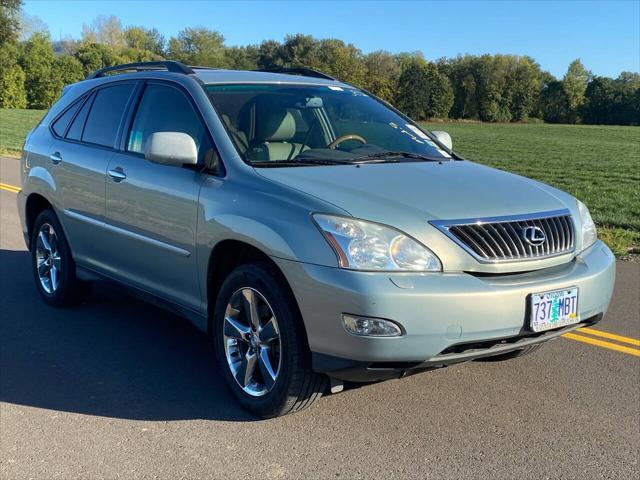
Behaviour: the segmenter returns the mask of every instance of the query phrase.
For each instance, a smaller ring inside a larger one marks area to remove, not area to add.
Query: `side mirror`
[[[452,150],[452,141],[451,137],[447,132],[443,131],[434,131],[430,132],[438,139],[438,141],[448,148],[450,150]]]
[[[194,140],[190,135],[180,132],[157,132],[150,135],[145,146],[145,159],[155,163],[174,166],[190,165],[197,164],[198,159],[197,152],[197,148]]]

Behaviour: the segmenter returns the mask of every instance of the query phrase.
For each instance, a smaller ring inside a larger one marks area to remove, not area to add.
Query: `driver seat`
[[[287,109],[272,102],[260,100],[251,105],[251,111],[244,118],[254,123],[243,130],[253,133],[250,143],[250,147],[246,152],[248,159],[256,161],[271,161],[292,159],[302,151],[310,148],[292,141],[296,135],[297,127],[295,116]]]

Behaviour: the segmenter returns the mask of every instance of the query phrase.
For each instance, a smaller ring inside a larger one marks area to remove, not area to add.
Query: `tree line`
[[[267,39],[258,45],[227,46],[221,33],[204,27],[187,27],[168,40],[156,29],[137,26],[124,27],[116,17],[101,16],[83,27],[82,38],[52,41],[45,27],[38,22],[20,17],[20,0],[0,0],[2,11],[0,22],[0,108],[48,108],[59,96],[64,85],[81,80],[89,73],[100,68],[124,63],[170,59],[193,65],[246,70],[304,66],[313,68],[370,91],[416,119],[442,118],[465,119],[493,122],[541,121],[555,123],[640,125],[640,73],[622,72],[616,79],[592,75],[578,59],[571,63],[562,79],[555,78],[530,57],[513,55],[464,55],[430,62],[419,52],[393,54],[382,50],[366,54],[353,45],[337,39],[319,39],[301,34],[287,36],[282,42]]]

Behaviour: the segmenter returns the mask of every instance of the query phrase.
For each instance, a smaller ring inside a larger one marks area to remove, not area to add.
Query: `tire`
[[[320,398],[327,385],[327,377],[312,371],[311,358],[301,317],[286,281],[268,264],[260,262],[243,265],[233,270],[225,280],[218,295],[214,312],[213,335],[216,358],[229,389],[244,408],[261,418],[270,418],[284,415],[304,409]],[[257,328],[252,318],[251,311],[259,319]],[[248,331],[253,324],[255,330]],[[250,377],[246,372],[253,372]]]
[[[515,358],[521,357],[532,353],[540,349],[545,344],[534,344],[536,345],[531,345],[518,350],[517,350],[503,354],[476,359],[476,361],[485,362],[496,362],[509,360]]]
[[[51,306],[60,307],[71,305],[87,294],[89,285],[76,279],[76,268],[71,251],[57,216],[50,208],[40,213],[34,223],[30,240],[32,269],[37,290],[44,301]],[[40,236],[42,232],[45,242]],[[48,268],[48,274],[44,273]]]

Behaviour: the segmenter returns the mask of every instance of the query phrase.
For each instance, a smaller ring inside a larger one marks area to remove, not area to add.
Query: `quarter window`
[[[53,129],[57,136],[63,137],[73,117],[83,103],[82,101],[79,101],[65,111],[52,125]]]
[[[100,89],[97,93],[87,120],[82,137],[82,141],[85,142],[110,147],[115,147],[116,138],[122,116],[128,101],[134,88],[134,84],[119,84]]]
[[[73,121],[67,133],[66,139],[69,139],[78,141],[81,139],[84,126],[88,113],[91,107],[94,95],[93,95],[84,102],[80,111]]]
[[[127,150],[138,153],[144,153],[145,144],[151,134],[158,132],[179,132],[188,134],[193,138],[198,149],[198,157],[200,162],[205,162],[212,153],[212,146],[205,127],[186,96],[176,88],[153,84],[146,87],[136,114],[127,141]]]

